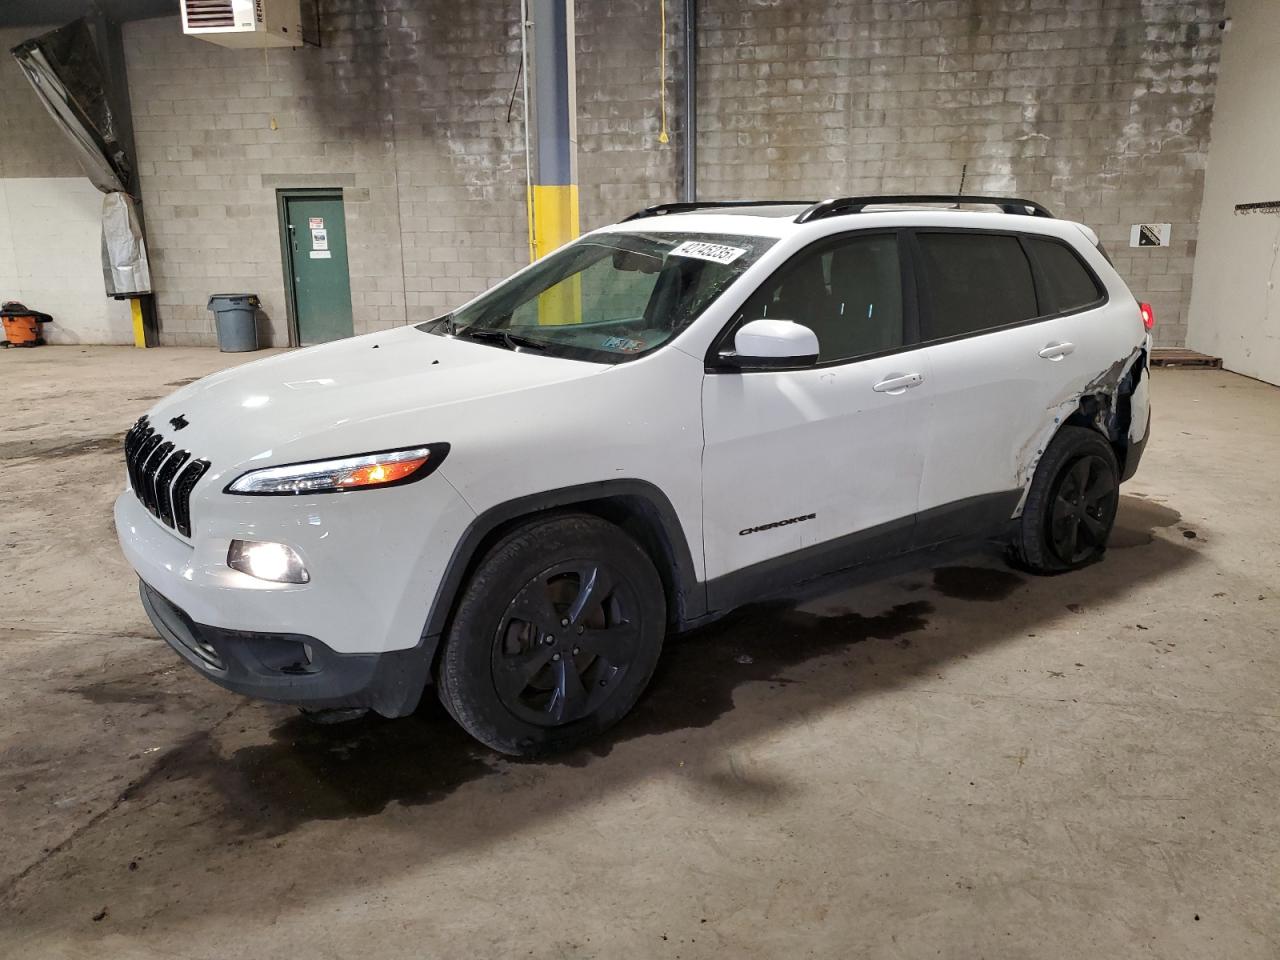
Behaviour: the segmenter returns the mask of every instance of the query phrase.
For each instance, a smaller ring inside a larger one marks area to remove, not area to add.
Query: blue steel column
[[[533,65],[535,129],[536,133],[534,181],[528,198],[534,255],[539,258],[579,236],[579,211],[576,169],[575,79],[573,41],[573,0],[529,0],[533,34]]]

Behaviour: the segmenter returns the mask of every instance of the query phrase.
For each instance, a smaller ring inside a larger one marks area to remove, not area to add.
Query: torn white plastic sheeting
[[[146,248],[132,198],[125,193],[117,191],[104,194],[102,220],[102,263],[107,296],[121,297],[152,292]]]
[[[76,155],[85,174],[100,191],[106,192],[122,190],[125,186],[119,174],[86,124],[72,96],[43,51],[37,47],[22,50],[21,56],[16,49],[14,55],[36,94],[56,123],[68,137],[74,146]]]
[[[118,124],[107,97],[104,75],[87,22],[81,18],[15,47],[12,52],[39,99],[74,146],[76,155],[88,179],[104,194],[101,230],[101,252],[106,296],[119,299],[152,292],[146,249],[133,200],[126,192],[132,167],[118,136]]]

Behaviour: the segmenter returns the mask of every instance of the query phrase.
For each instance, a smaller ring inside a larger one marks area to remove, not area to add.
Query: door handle
[[[1037,353],[1039,357],[1053,361],[1057,361],[1073,352],[1075,348],[1074,344],[1070,342],[1055,342],[1047,345]]]
[[[923,382],[924,378],[922,374],[916,373],[891,376],[875,384],[872,389],[876,392],[897,395],[904,393],[907,389],[917,386]]]

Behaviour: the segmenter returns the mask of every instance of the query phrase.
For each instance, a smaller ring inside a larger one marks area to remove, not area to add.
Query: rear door
[[[773,568],[780,578],[797,574],[797,565],[810,561],[817,570],[907,546],[910,540],[930,415],[930,383],[924,351],[915,346],[914,285],[903,284],[901,240],[895,232],[845,234],[813,244],[785,264],[749,299],[715,345],[703,391],[704,438],[703,477],[706,568],[711,580],[753,567],[767,580]],[[716,370],[713,358],[742,323],[761,318],[786,319],[807,325],[816,332],[821,350],[817,362],[791,369]],[[713,582],[710,599],[714,608],[721,604]]]
[[[1092,362],[1089,338],[1080,333],[1089,320],[1080,316],[1104,302],[1103,290],[1086,268],[1082,277],[1071,271],[1078,259],[1062,241],[1034,239],[1007,232],[920,228],[914,234],[913,248],[921,292],[921,324],[934,382],[936,405],[922,478],[917,542],[924,543],[987,531],[1012,515],[1065,400]],[[1041,262],[1052,262],[1058,270],[1054,284],[1047,282]]]

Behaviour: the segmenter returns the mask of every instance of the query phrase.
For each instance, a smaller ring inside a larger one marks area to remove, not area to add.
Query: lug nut
[[[584,630],[583,626],[579,625],[577,628],[577,632],[579,635],[583,634]]]
[[[566,617],[560,620],[561,626],[567,626],[569,625],[569,621]]]
[[[552,657],[552,661],[558,661],[561,659],[561,655],[559,653],[555,653]]]
[[[572,651],[574,655],[578,655],[580,652],[580,648],[576,646],[574,646]]]
[[[607,684],[607,679],[603,679],[599,681],[599,685],[603,687],[608,685]]]
[[[554,644],[554,637],[549,635],[544,637],[543,641],[544,645],[550,645]]]

